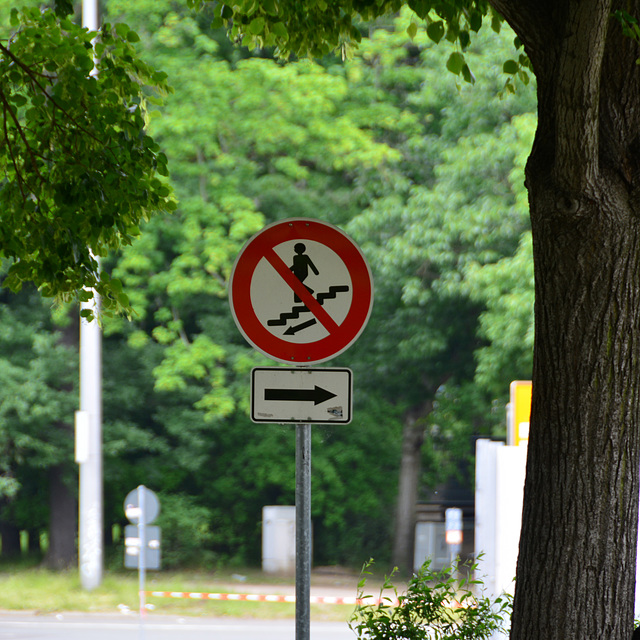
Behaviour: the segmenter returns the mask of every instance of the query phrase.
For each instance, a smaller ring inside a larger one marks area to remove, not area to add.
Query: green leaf
[[[261,4],[264,11],[270,15],[274,16],[278,14],[278,11],[275,0],[262,0]]]
[[[117,23],[114,28],[117,35],[121,37],[122,38],[126,38],[128,33],[130,29],[128,25],[124,23]]]
[[[514,60],[511,59],[504,62],[503,67],[503,72],[508,74],[512,74],[512,75],[517,73],[519,69],[518,63]]]
[[[439,43],[445,33],[445,29],[443,21],[437,21],[435,22],[431,22],[427,27],[426,31],[429,38],[436,43]]]
[[[17,106],[22,106],[27,103],[27,100],[23,95],[19,94],[11,94],[8,99],[10,101],[16,105]]]
[[[130,301],[128,295],[122,292],[116,292],[116,298],[120,306],[124,308],[124,309],[128,309],[130,305]]]
[[[459,75],[462,71],[465,64],[465,59],[463,54],[459,52],[453,52],[449,57],[446,64],[447,69],[452,73]]]
[[[284,23],[282,22],[276,22],[271,26],[271,30],[279,39],[287,40],[289,36],[288,32]]]
[[[475,77],[471,71],[468,65],[465,63],[462,69],[462,73],[463,79],[467,82],[471,84],[475,84]]]
[[[261,17],[253,19],[249,25],[248,30],[250,34],[256,35],[260,34],[264,32],[265,22],[265,18]]]
[[[407,33],[411,39],[412,41],[415,37],[418,29],[416,24],[412,21],[407,28]]]
[[[494,32],[499,34],[501,30],[503,20],[500,16],[495,13],[492,14],[491,23],[491,27]]]
[[[431,8],[431,3],[427,0],[409,0],[408,5],[420,18],[425,19],[428,13]]]
[[[472,30],[477,33],[482,26],[483,19],[482,14],[478,11],[473,11],[469,18],[469,25]]]

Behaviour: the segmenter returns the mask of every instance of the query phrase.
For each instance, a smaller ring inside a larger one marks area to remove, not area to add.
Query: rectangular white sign
[[[258,423],[330,423],[347,424],[352,420],[352,371],[348,369],[326,368],[298,368],[264,367],[252,369],[251,386],[251,419]]]

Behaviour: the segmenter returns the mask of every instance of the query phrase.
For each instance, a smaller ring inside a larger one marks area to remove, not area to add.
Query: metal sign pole
[[[82,438],[86,442],[83,460],[79,468],[79,568],[81,583],[84,589],[91,590],[99,586],[102,581],[103,565],[103,490],[102,467],[102,402],[101,379],[101,337],[97,319],[93,319],[91,324],[81,317],[80,326],[80,411],[85,432]],[[94,300],[93,312],[97,314],[97,304]]]
[[[373,303],[373,279],[368,263],[358,246],[338,227],[309,218],[290,218],[269,225],[250,239],[238,254],[229,279],[229,301],[235,323],[248,342],[268,357],[280,362],[304,367],[329,360],[346,350],[360,335],[369,319]],[[341,387],[328,389],[318,385],[300,386],[300,377],[295,381],[260,375],[263,384],[260,393],[255,393],[256,379],[252,372],[252,421],[296,424],[296,640],[310,640],[311,510],[311,423],[349,422],[351,418],[351,373],[344,372]],[[305,284],[309,269],[315,274],[314,290]],[[334,300],[331,313],[322,303],[328,299]],[[308,410],[312,402],[314,407],[322,405],[317,413]],[[310,314],[300,320],[300,313]]]
[[[297,424],[296,429],[296,636],[296,640],[310,640],[310,586],[311,564],[311,424]]]
[[[81,309],[91,309],[95,317],[89,324],[84,317],[80,322],[80,412],[86,412],[88,424],[86,457],[79,466],[79,513],[78,550],[79,568],[81,583],[84,589],[91,590],[102,584],[103,570],[103,482],[102,457],[102,429],[101,332],[98,322],[100,300],[98,294],[94,291],[92,300],[81,305]],[[82,25],[92,31],[98,30],[98,0],[82,0]]]
[[[454,572],[457,570],[457,563],[461,548],[463,537],[463,511],[459,508],[447,508],[445,511],[445,540],[449,548],[450,556],[450,561],[451,567]]]
[[[143,640],[145,635],[144,628],[144,620],[146,612],[145,593],[146,563],[146,513],[145,496],[146,488],[141,484],[137,489],[139,512],[138,528],[139,548],[138,564],[139,578],[139,604],[140,626],[140,638]]]

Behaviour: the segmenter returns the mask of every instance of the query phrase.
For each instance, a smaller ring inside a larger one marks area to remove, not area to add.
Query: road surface
[[[25,614],[0,613],[0,640],[287,640],[295,640],[295,620],[262,621],[250,619],[198,618],[171,616],[148,616],[142,626],[137,615],[117,616],[74,614],[29,615]],[[311,621],[311,640],[355,640],[355,635],[344,622],[315,622]]]

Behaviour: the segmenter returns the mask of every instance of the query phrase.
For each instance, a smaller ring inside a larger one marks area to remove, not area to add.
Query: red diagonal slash
[[[286,283],[300,299],[309,310],[330,334],[339,329],[339,326],[328,313],[309,292],[302,282],[295,276],[276,252],[272,248],[266,252],[264,256]]]

